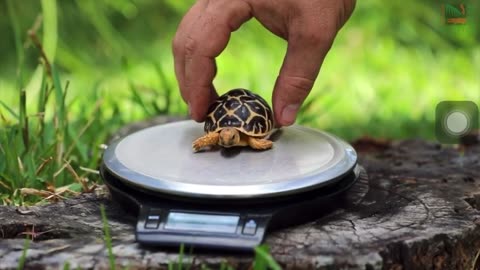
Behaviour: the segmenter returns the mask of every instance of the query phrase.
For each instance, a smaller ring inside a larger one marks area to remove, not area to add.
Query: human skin
[[[324,58],[331,47],[335,37],[338,32],[351,15],[355,6],[355,0],[198,0],[185,15],[180,23],[173,41],[173,50],[175,66],[175,71],[182,97],[189,107],[190,117],[199,122],[204,120],[210,103],[218,97],[212,82],[216,74],[216,66],[215,59],[226,47],[232,32],[236,31],[243,23],[254,17],[267,29],[288,42],[287,51],[274,86],[272,100],[274,116],[278,126],[288,126],[295,122],[296,115],[301,105],[310,92],[317,77]]]

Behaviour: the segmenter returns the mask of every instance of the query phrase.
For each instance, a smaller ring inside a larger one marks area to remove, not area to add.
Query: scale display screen
[[[168,214],[167,220],[165,226],[166,229],[177,230],[194,231],[198,231],[220,233],[235,233],[237,228],[240,217],[235,215],[225,215],[207,214],[203,214],[180,212],[175,212],[173,211]]]

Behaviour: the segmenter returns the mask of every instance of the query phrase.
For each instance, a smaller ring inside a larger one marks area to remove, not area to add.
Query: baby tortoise
[[[192,145],[194,152],[200,151],[203,147],[218,145],[228,148],[235,146],[249,146],[254,149],[263,150],[272,148],[273,142],[265,137],[272,131],[274,124],[272,110],[264,99],[248,90],[247,89],[233,89],[218,98],[209,108],[204,126],[205,135],[195,140]]]

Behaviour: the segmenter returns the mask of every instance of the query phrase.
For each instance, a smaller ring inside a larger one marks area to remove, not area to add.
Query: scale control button
[[[252,219],[248,219],[245,223],[242,233],[246,235],[255,235],[257,227],[257,223]]]
[[[156,214],[151,214],[147,216],[145,224],[145,228],[148,229],[157,229],[159,225],[160,221],[160,215]]]

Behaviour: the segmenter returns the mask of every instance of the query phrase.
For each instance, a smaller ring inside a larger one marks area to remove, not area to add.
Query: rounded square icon
[[[442,101],[436,105],[435,126],[435,134],[437,139],[440,143],[451,144],[458,143],[460,139],[479,127],[479,110],[477,105],[471,101]]]

